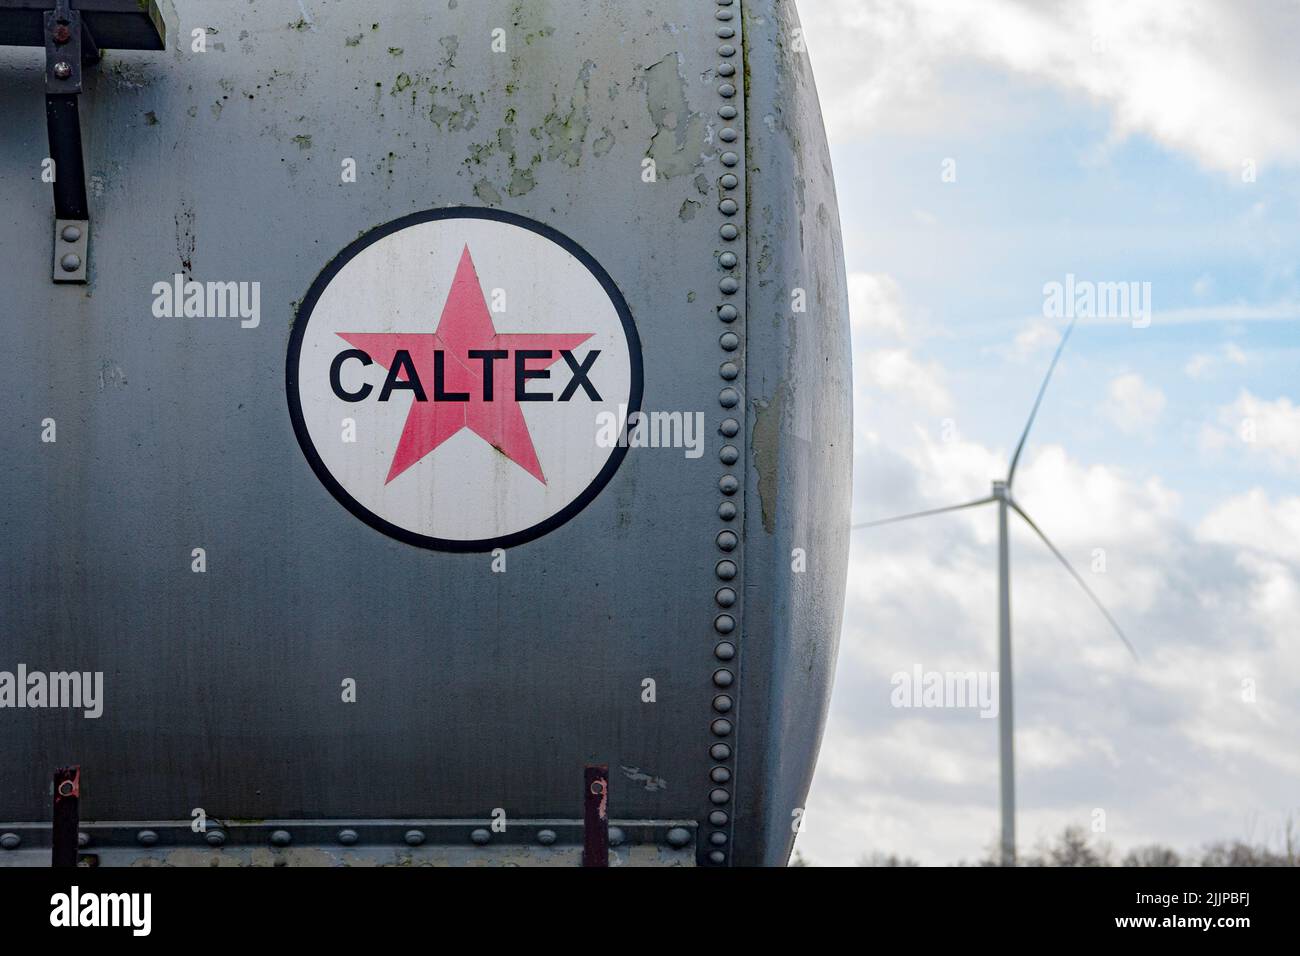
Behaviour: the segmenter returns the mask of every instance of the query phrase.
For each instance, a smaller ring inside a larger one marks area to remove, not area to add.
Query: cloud
[[[859,352],[855,357],[855,383],[867,388],[883,388],[905,396],[921,408],[936,414],[944,414],[951,409],[951,397],[942,382],[942,372],[938,364],[918,362],[907,349],[879,349]]]
[[[1218,409],[1218,425],[1206,425],[1202,430],[1200,443],[1203,450],[1218,452],[1239,446],[1248,453],[1261,456],[1273,467],[1286,472],[1300,470],[1300,408],[1285,396],[1269,401],[1258,397],[1243,388],[1236,401]]]
[[[1149,430],[1160,421],[1167,403],[1165,395],[1158,387],[1150,386],[1137,373],[1128,373],[1113,379],[1109,384],[1103,410],[1113,423],[1125,433],[1133,434]]]
[[[1184,371],[1187,376],[1194,379],[1204,379],[1225,365],[1245,366],[1250,361],[1245,352],[1234,343],[1229,342],[1222,347],[1220,355],[1201,353],[1195,355],[1184,365]]]
[[[889,275],[857,272],[848,274],[848,291],[853,334],[855,338],[879,335],[901,340],[906,336],[907,330],[901,291],[895,280]]]
[[[1274,555],[1300,564],[1300,497],[1281,498],[1275,504],[1262,489],[1253,489],[1245,494],[1228,499],[1203,519],[1198,528],[1198,536],[1205,541],[1228,545],[1243,551]]]
[[[1191,156],[1206,167],[1240,173],[1246,160],[1261,164],[1300,164],[1300,75],[1293,67],[1294,39],[1300,31],[1300,8],[1283,0],[1263,0],[1250,4],[1180,0],[1146,3],[1117,0],[1046,4],[1021,0],[986,0],[980,3],[953,3],[948,0],[820,0],[802,5],[801,13],[832,137],[861,137],[883,129],[951,129],[955,123],[985,122],[996,106],[982,102],[967,80],[945,84],[945,71],[975,61],[1006,72],[1047,82],[1105,106],[1111,112],[1112,142],[1138,133]]]

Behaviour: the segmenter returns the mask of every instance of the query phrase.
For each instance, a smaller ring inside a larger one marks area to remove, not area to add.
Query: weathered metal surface
[[[807,59],[789,46],[795,11],[786,0],[686,0],[635,7],[606,0],[355,3],[170,4],[166,54],[110,53],[83,77],[82,118],[94,235],[87,286],[49,283],[50,187],[41,181],[43,63],[37,51],[0,50],[0,163],[9,184],[0,238],[7,344],[0,367],[10,398],[0,442],[1,667],[104,673],[102,716],[39,708],[0,710],[0,822],[45,820],[49,765],[79,761],[94,782],[81,813],[97,821],[273,818],[451,820],[479,830],[497,807],[517,818],[552,820],[574,813],[574,777],[594,762],[616,768],[608,813],[616,819],[683,821],[684,851],[703,864],[783,862],[815,762],[841,615],[850,470],[848,329],[833,187]],[[618,287],[635,321],[644,360],[643,408],[705,414],[703,455],[635,447],[595,498],[564,524],[508,551],[505,573],[494,573],[492,555],[422,549],[381,533],[339,505],[306,462],[289,418],[283,369],[296,310],[321,270],[358,236],[407,214],[449,206],[487,207],[545,223],[593,255]],[[177,273],[197,281],[260,282],[260,320],[154,317],[152,287]],[[317,851],[330,863],[344,852],[288,830],[289,846],[114,847],[100,862],[153,861],[183,850],[190,862]],[[385,854],[436,854],[429,829],[407,821]],[[806,288],[808,313],[791,314],[792,288]],[[807,573],[791,569],[794,548],[806,550]],[[355,703],[341,700],[341,681],[355,680]],[[340,179],[344,160],[356,160],[356,182]],[[637,851],[634,833],[610,858]]]

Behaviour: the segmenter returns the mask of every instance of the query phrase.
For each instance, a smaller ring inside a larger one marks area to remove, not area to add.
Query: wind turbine
[[[1018,514],[1039,537],[1099,609],[1136,661],[1139,655],[1114,618],[1070,563],[1012,496],[1012,487],[1018,462],[1049,383],[1076,322],[1077,315],[1067,327],[1052,359],[1010,463],[1006,480],[993,480],[991,495],[970,502],[853,525],[853,530],[878,526],[996,503],[998,511],[999,653],[1000,790],[1001,796],[1001,865],[1015,866],[1015,803],[1014,780],[1012,666],[1008,525],[1008,508]]]

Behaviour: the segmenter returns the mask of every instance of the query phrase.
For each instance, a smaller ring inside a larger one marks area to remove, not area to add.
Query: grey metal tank
[[[832,682],[845,585],[852,440],[849,329],[836,194],[813,78],[790,0],[526,1],[177,3],[156,11],[167,49],[108,50],[81,74],[80,127],[88,241],[66,239],[43,170],[56,128],[46,123],[46,57],[40,48],[0,47],[4,424],[0,429],[0,865],[49,863],[51,770],[80,765],[83,844],[104,863],[342,863],[362,853],[382,862],[577,862],[587,765],[609,765],[608,811],[615,862],[779,866],[788,858],[814,768]],[[33,674],[84,673],[83,699],[56,699],[57,676],[33,697]],[[88,41],[122,2],[78,0]],[[8,44],[31,32],[12,16]]]

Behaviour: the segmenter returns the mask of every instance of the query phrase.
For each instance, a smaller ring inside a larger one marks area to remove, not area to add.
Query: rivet
[[[625,842],[626,836],[623,829],[615,826],[608,827],[608,838],[610,846],[620,846]]]
[[[719,504],[718,513],[720,519],[726,521],[734,520],[737,514],[737,509],[733,501],[724,501]]]
[[[717,535],[716,542],[719,549],[725,552],[732,552],[738,545],[738,536],[733,532],[728,530],[724,530]]]
[[[739,402],[739,395],[735,388],[728,387],[721,390],[719,394],[719,401],[722,407],[729,408],[735,407]]]
[[[735,380],[739,374],[739,368],[734,362],[726,362],[720,365],[719,371],[720,377],[727,381]]]
[[[734,445],[726,445],[720,451],[719,458],[722,463],[728,466],[734,465],[739,459],[739,451]]]
[[[716,0],[717,6],[729,6],[732,4],[733,0]]]
[[[719,643],[715,648],[714,654],[717,659],[724,662],[732,660],[735,656],[736,650],[735,645],[730,642],[723,641]]]
[[[728,127],[723,129],[719,133],[719,139],[724,142],[731,143],[736,141],[738,137],[737,131],[733,128]]]
[[[730,721],[725,719],[720,718],[713,721],[711,725],[711,730],[715,736],[724,737],[730,735],[732,729],[732,725]]]
[[[718,865],[725,863],[726,859],[725,853],[720,850],[714,850],[709,853],[708,858],[711,863]]]
[[[717,49],[718,55],[722,57],[730,57],[736,55],[736,48],[730,44],[722,44]]]
[[[735,621],[733,617],[729,615],[724,614],[718,616],[715,620],[715,630],[719,633],[724,635],[732,633],[735,628]]]
[[[734,241],[739,235],[739,229],[734,223],[726,223],[720,228],[719,233],[722,238],[727,241]]]
[[[718,562],[716,569],[717,577],[723,580],[733,580],[737,573],[737,567],[734,562],[727,560],[723,560]]]
[[[739,290],[739,282],[735,277],[729,276],[724,276],[719,283],[719,289],[725,295],[733,295]]]
[[[728,63],[720,63],[717,69],[717,73],[722,76],[733,76],[736,72],[734,64]]]
[[[419,846],[425,842],[425,835],[423,831],[416,829],[410,829],[404,835],[404,839],[407,844],[411,846]]]
[[[158,836],[155,831],[145,829],[137,832],[136,838],[139,843],[144,846],[151,846],[157,843]]]
[[[731,671],[724,669],[720,669],[713,674],[713,681],[716,686],[723,688],[731,686],[734,680],[734,676]]]
[[[718,88],[718,93],[725,98],[730,98],[735,96],[736,92],[735,86],[730,83],[723,83]]]
[[[718,309],[718,313],[720,320],[726,323],[730,323],[734,321],[738,318],[738,310],[735,305],[727,304],[722,306]]]
[[[538,831],[537,836],[538,843],[544,846],[551,846],[557,841],[557,835],[555,831],[551,829],[543,829]]]
[[[723,200],[719,205],[719,211],[728,216],[735,215],[738,211],[738,205],[735,200],[727,198]]]
[[[78,831],[78,847],[83,848],[89,846],[91,839],[90,834],[84,831]]]
[[[735,494],[739,489],[739,481],[732,475],[724,475],[719,481],[719,490],[724,494],[729,496]]]
[[[713,701],[713,709],[719,713],[729,713],[733,706],[733,701],[731,697],[727,695],[717,695]]]
[[[714,826],[722,827],[728,823],[728,816],[725,811],[715,810],[710,813],[709,818],[709,823]]]
[[[11,832],[7,832],[0,836],[0,848],[7,850],[13,850],[18,848],[21,844],[21,838],[18,834]]]
[[[74,253],[69,253],[60,258],[60,266],[66,272],[75,272],[81,267],[81,260],[79,256]]]
[[[726,9],[721,9],[715,12],[716,19],[723,21],[728,21],[733,19],[734,15],[733,11]]]
[[[675,827],[668,830],[665,836],[666,840],[670,846],[680,849],[688,845],[691,839],[691,835],[688,829],[681,827]]]
[[[482,828],[478,828],[473,830],[470,836],[472,842],[477,845],[485,845],[491,840],[490,832],[486,829]]]
[[[710,747],[710,756],[715,760],[720,761],[724,761],[730,758],[731,754],[731,749],[729,745],[724,743],[716,743]]]
[[[720,180],[720,185],[725,189],[735,189],[738,185],[738,179],[734,174],[728,173],[722,176]]]
[[[71,64],[66,61],[57,61],[54,66],[53,71],[56,77],[60,79],[67,79],[71,76],[72,70]],[[719,19],[728,19],[723,17],[719,16]]]
[[[724,846],[727,842],[727,835],[723,832],[715,832],[710,835],[710,843],[715,846]]]
[[[718,590],[715,594],[716,603],[720,606],[726,608],[733,607],[737,599],[737,594],[735,590],[729,587],[725,587]]]
[[[287,846],[291,843],[292,839],[290,832],[283,829],[279,829],[272,832],[270,837],[270,841],[274,846],[283,847]]]
[[[729,104],[725,104],[718,109],[718,115],[723,119],[727,121],[734,120],[738,115],[738,111],[734,105]],[[735,188],[734,187],[726,187],[728,188]]]
[[[339,831],[337,835],[337,839],[340,844],[347,846],[355,845],[358,841],[358,834],[355,829],[346,828]]]
[[[739,156],[734,152],[727,152],[722,154],[721,158],[721,162],[728,167],[735,167],[739,162]]]
[[[73,225],[69,225],[64,227],[61,233],[61,238],[65,241],[70,243],[78,241],[81,236],[81,232],[79,228]]]
[[[721,26],[716,30],[716,34],[719,38],[728,39],[735,37],[735,29],[729,26]]]
[[[729,352],[734,351],[740,346],[740,338],[733,332],[725,332],[719,339],[719,343],[722,349]]]
[[[739,423],[735,418],[730,418],[723,421],[720,426],[720,430],[721,434],[727,437],[733,437],[738,434],[740,429]]]
[[[727,269],[735,268],[738,263],[738,258],[735,253],[729,251],[722,253],[719,257],[719,264],[722,268]]]
[[[223,846],[226,841],[226,836],[225,832],[219,829],[214,829],[206,831],[205,840],[210,846],[217,847]]]
[[[713,768],[710,772],[710,779],[713,783],[720,784],[725,784],[729,782],[731,778],[731,773],[729,769],[725,767],[719,766]]]
[[[720,788],[716,788],[710,792],[710,801],[715,805],[721,806],[727,804],[730,798],[730,794],[726,789]]]

